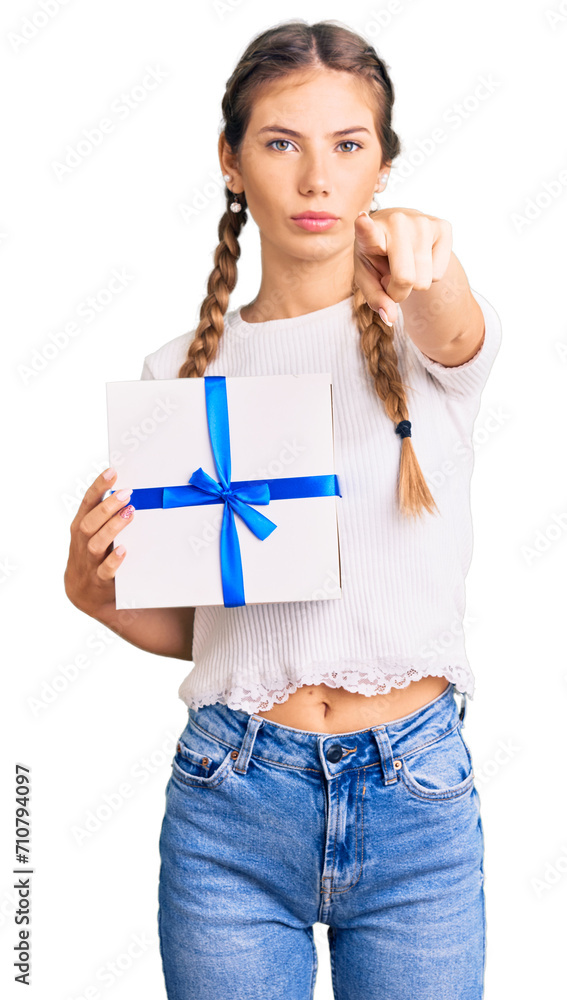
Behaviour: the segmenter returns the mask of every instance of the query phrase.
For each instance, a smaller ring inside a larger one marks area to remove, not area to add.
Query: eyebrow
[[[265,126],[259,130],[257,134],[260,135],[266,132],[279,132],[297,138],[303,138],[302,134],[296,131],[275,124]],[[358,132],[365,132],[370,135],[370,131],[366,128],[361,126],[356,126],[349,128],[336,131],[328,134],[325,138],[336,138]]]

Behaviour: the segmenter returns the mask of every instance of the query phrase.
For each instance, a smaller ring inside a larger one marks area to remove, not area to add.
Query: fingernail
[[[128,489],[122,489],[114,494],[117,500],[123,501],[127,500],[132,492],[132,488]]]
[[[392,323],[388,320],[387,315],[384,309],[380,308],[378,311],[379,316],[380,316],[383,321],[387,326],[392,327],[394,323]]]
[[[369,216],[367,211],[362,211],[360,212],[359,212],[357,217],[364,216],[370,217]]]
[[[126,551],[124,545],[120,544],[120,545],[116,547],[115,552],[120,556]]]
[[[108,480],[112,479],[115,474],[116,470],[112,467],[109,467],[103,474],[103,478],[108,481]]]
[[[120,516],[124,518],[128,518],[131,516],[135,509],[131,504],[120,511]]]

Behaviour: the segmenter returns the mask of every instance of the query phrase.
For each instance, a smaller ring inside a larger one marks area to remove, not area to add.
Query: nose
[[[299,188],[301,193],[305,195],[331,194],[332,186],[328,170],[324,162],[323,157],[314,154],[307,157],[302,165]]]

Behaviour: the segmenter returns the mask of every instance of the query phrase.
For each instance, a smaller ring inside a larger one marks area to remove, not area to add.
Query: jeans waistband
[[[461,692],[462,702],[460,711],[456,701],[456,685],[450,682],[444,692],[426,705],[399,719],[353,732],[334,734],[300,730],[267,720],[261,716],[230,708],[226,704],[218,703],[188,709],[188,728],[203,732],[225,747],[239,752],[235,767],[236,772],[246,773],[251,757],[290,768],[319,770],[331,778],[344,770],[381,762],[386,783],[393,783],[396,779],[395,761],[440,738],[452,729],[463,725],[466,712],[466,694]]]

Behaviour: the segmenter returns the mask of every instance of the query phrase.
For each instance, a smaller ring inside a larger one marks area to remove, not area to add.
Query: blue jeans
[[[318,966],[312,924],[327,923],[334,1000],[479,1000],[483,995],[485,956],[484,837],[470,751],[461,734],[467,703],[464,693],[460,712],[452,682],[440,696],[418,710],[395,721],[354,732],[331,735],[299,730],[217,704],[188,710],[188,723],[179,738],[166,791],[166,808],[160,835],[159,940],[167,997],[174,1000],[311,1000]]]

